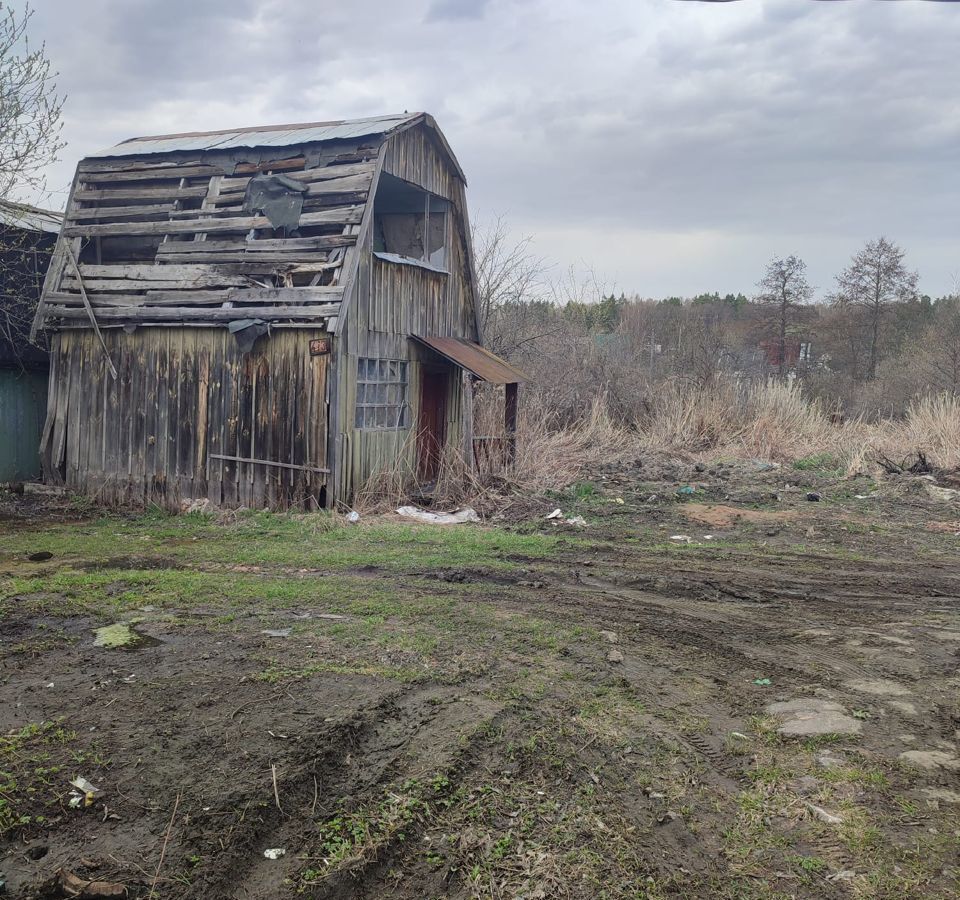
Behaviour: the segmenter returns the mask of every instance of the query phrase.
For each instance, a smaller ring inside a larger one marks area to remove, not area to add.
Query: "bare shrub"
[[[933,465],[942,469],[960,469],[960,396],[943,393],[935,396],[926,396],[911,402],[904,420],[889,420],[877,426],[877,433],[872,443],[873,448],[892,458],[906,458],[921,451]]]

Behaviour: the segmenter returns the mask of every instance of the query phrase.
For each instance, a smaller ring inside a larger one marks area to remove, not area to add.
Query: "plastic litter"
[[[480,518],[474,509],[467,507],[452,513],[433,513],[411,506],[403,506],[396,510],[397,514],[428,524],[449,525],[481,522]]]
[[[291,628],[284,628],[280,629],[263,629],[261,633],[270,637],[285,638],[290,636],[291,632]]]
[[[818,492],[808,492],[806,495],[806,500],[812,502],[818,502],[822,499],[822,495]]]
[[[564,524],[576,527],[585,527],[589,524],[582,516],[568,517],[565,518],[560,508],[556,508],[544,518],[547,520],[551,520],[556,524]]]
[[[683,543],[692,543],[692,539],[689,535],[678,534],[676,535],[670,536],[670,540]]]
[[[354,524],[360,521],[360,514],[355,511],[350,511],[345,517],[348,523]]]
[[[85,808],[90,806],[94,803],[96,796],[100,793],[100,789],[96,787],[86,779],[81,776],[77,776],[69,783],[75,790],[70,792],[68,802],[68,806],[74,809]]]
[[[770,678],[758,678],[753,680],[753,684],[760,686],[769,686],[773,683]]]
[[[276,860],[282,857],[286,854],[285,848],[271,848],[264,850],[264,854],[265,859]]]
[[[676,494],[686,496],[694,495],[696,492],[696,487],[689,485],[685,485],[677,489]]]

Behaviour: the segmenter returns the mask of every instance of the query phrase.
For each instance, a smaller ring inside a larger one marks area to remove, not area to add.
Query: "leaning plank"
[[[319,319],[335,314],[339,311],[339,304],[324,304],[289,306],[254,306],[225,309],[214,309],[194,307],[163,307],[97,308],[97,316],[102,320],[155,321],[170,320],[177,321],[190,319],[221,322],[247,318],[276,319],[282,318]],[[87,319],[87,312],[82,308],[50,305],[49,316],[70,319]]]
[[[84,308],[83,312],[90,320],[113,378],[117,380],[117,372],[103,338],[80,274],[80,267],[72,246],[69,242],[65,242],[66,253],[77,275]]]
[[[321,474],[329,474],[329,469],[325,468],[306,466],[287,463],[247,457],[231,456],[213,453],[208,454],[210,458],[231,461],[274,467],[305,471]]]
[[[227,169],[221,166],[207,165],[196,165],[192,166],[155,166],[151,168],[126,171],[87,173],[82,173],[81,180],[84,184],[123,182],[163,179],[174,179],[196,177],[210,177],[220,174],[227,174]]]
[[[243,232],[259,228],[273,228],[272,223],[264,216],[255,216],[224,219],[203,219],[179,222],[141,222],[93,225],[69,225],[63,229],[62,234],[67,237],[86,237],[118,235],[183,233],[229,233]],[[299,226],[326,224],[353,224],[360,221],[364,207],[359,206],[343,207],[301,214]]]
[[[207,185],[191,187],[130,188],[109,190],[78,190],[73,197],[76,202],[93,202],[117,200],[159,199],[172,200],[178,200],[204,197],[207,192]]]

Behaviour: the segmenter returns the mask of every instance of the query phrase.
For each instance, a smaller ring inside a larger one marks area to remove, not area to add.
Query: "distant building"
[[[812,361],[812,344],[808,339],[802,340],[789,337],[783,345],[784,368],[789,371],[795,371],[805,369]],[[765,340],[760,342],[759,346],[764,355],[764,362],[767,368],[779,370],[781,366],[781,343],[776,340]]]

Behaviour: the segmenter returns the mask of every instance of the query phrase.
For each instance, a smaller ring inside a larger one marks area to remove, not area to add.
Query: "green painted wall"
[[[41,474],[39,444],[46,411],[47,387],[47,374],[6,369],[0,369],[0,482],[20,481],[38,478]]]

